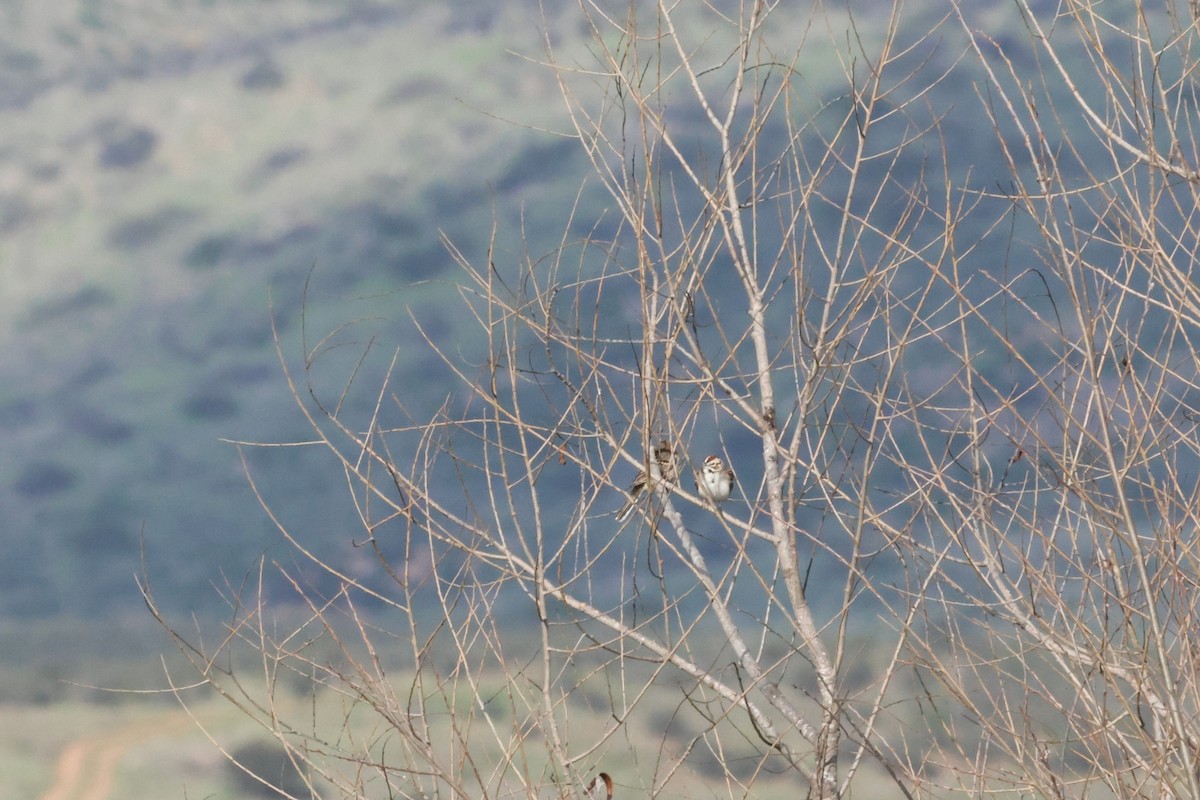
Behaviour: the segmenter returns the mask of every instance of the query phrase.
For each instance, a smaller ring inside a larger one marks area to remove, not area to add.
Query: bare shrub
[[[998,39],[981,31],[993,7],[872,8],[873,22],[825,5],[805,14],[762,1],[737,5],[580,3],[588,49],[547,48],[573,128],[594,170],[565,231],[553,252],[454,254],[462,267],[462,299],[487,358],[482,369],[447,341],[425,341],[459,376],[459,392],[434,416],[408,417],[401,376],[371,390],[378,401],[365,419],[352,416],[339,395],[326,399],[312,375],[330,340],[305,346],[307,374],[291,386],[319,441],[337,460],[356,506],[370,568],[353,571],[328,559],[278,567],[306,611],[292,621],[252,592],[231,592],[235,612],[225,639],[209,644],[178,634],[203,675],[347,797],[502,797],[577,791],[603,766],[626,794],[752,797],[849,795],[1198,796],[1194,612],[1196,593],[1196,195],[1192,18],[1137,5],[1130,13],[1067,0],[1053,17],[1018,0],[1009,10],[1029,36]],[[736,467],[737,489],[720,509],[695,492],[692,473],[710,451]],[[314,682],[309,712],[285,716],[273,691],[284,672]],[[658,484],[623,527],[610,515],[638,470]],[[259,658],[261,687],[232,658],[243,646]],[[679,479],[669,485],[658,442],[673,446]],[[279,521],[281,533],[305,559],[305,536]],[[595,215],[593,187],[602,190],[610,215]]]

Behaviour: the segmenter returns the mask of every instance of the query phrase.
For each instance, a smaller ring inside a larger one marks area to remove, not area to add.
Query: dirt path
[[[63,749],[56,763],[54,780],[50,787],[40,796],[39,800],[108,800],[112,792],[116,770],[123,756],[133,747],[161,738],[180,734],[190,727],[190,720],[179,711],[127,723],[100,734],[91,734],[72,741]]]

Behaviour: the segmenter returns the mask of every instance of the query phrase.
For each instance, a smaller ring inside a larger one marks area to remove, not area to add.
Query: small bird
[[[673,485],[677,477],[673,448],[667,440],[663,439],[655,449],[655,464],[650,475],[644,469],[636,476],[628,491],[629,499],[617,513],[616,518],[618,523],[625,521],[633,511],[638,500],[647,488],[654,488],[655,483],[660,479],[666,485]],[[658,475],[652,474],[655,470]]]
[[[715,505],[719,505],[729,498],[735,481],[735,475],[732,469],[726,467],[720,457],[716,455],[709,455],[705,459],[696,484],[697,492]]]

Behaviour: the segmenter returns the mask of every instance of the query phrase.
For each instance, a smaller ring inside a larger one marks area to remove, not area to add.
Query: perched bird
[[[720,457],[716,455],[708,455],[704,461],[702,469],[699,473],[696,488],[699,494],[717,505],[729,498],[735,481],[735,475],[732,469],[726,467]]]
[[[674,485],[677,475],[673,448],[667,440],[663,439],[655,449],[654,453],[655,461],[649,474],[645,469],[638,473],[628,491],[629,499],[617,513],[616,519],[619,523],[625,521],[633,511],[639,498],[644,494],[646,489],[654,489],[659,479],[666,485]]]

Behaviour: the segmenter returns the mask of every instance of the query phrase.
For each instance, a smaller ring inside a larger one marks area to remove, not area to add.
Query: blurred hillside
[[[0,113],[5,134],[0,152],[0,445],[0,615],[92,614],[140,604],[133,577],[145,569],[162,604],[173,609],[223,608],[218,592],[235,590],[258,557],[293,559],[246,479],[243,457],[261,494],[285,524],[301,522],[306,545],[353,575],[375,570],[370,556],[352,544],[361,535],[337,465],[321,447],[238,447],[228,442],[304,443],[312,436],[284,381],[272,329],[303,395],[305,352],[319,353],[313,390],[327,404],[346,402],[366,420],[395,353],[395,407],[422,422],[455,396],[447,371],[419,335],[413,317],[444,351],[481,366],[456,287],[459,272],[442,237],[475,263],[485,263],[494,229],[498,270],[587,234],[604,236],[613,217],[570,130],[553,74],[539,63],[549,36],[560,59],[587,64],[588,33],[571,7],[542,18],[535,3],[462,0],[447,3],[179,0],[168,8],[127,2],[11,3],[0,10]],[[911,80],[888,97],[898,108],[919,95],[892,128],[900,139],[935,119],[955,146],[947,156],[908,147],[896,161],[882,138],[874,164],[898,177],[994,187],[1001,162],[978,114],[953,112],[979,102],[961,31],[929,9],[912,12]],[[803,49],[802,74],[815,149],[854,132],[825,126],[842,118],[848,99],[838,62],[824,38]],[[1018,38],[1002,34],[1020,23],[1013,11],[978,11],[1015,64],[1029,57]],[[677,130],[696,130],[695,148],[704,148],[704,114],[684,103],[668,117]],[[835,195],[851,177],[833,169],[825,183]],[[990,252],[1021,259],[1020,245],[1007,241]],[[771,18],[782,38],[792,37],[783,10]],[[776,126],[761,133],[785,147],[788,131]],[[299,564],[296,572],[317,582],[327,579]],[[757,477],[747,467],[741,483],[753,488]],[[933,364],[919,380],[941,379]],[[869,50],[873,30],[858,28]]]
[[[220,440],[303,441],[311,434],[288,394],[273,342],[272,321],[293,369],[303,368],[302,320],[312,348],[329,330],[358,321],[331,343],[345,346],[325,387],[335,398],[371,336],[380,342],[357,377],[370,399],[396,346],[399,354],[408,409],[429,414],[447,399],[436,357],[417,341],[408,310],[416,308],[427,330],[447,344],[456,340],[455,267],[439,237],[444,233],[467,254],[484,255],[495,212],[503,244],[517,246],[516,226],[543,238],[560,220],[519,219],[528,198],[559,205],[574,198],[582,164],[569,140],[524,129],[557,117],[553,79],[509,52],[541,53],[535,17],[524,4],[184,1],[163,6],[133,2],[9,3],[0,12],[0,112],[4,133],[0,156],[0,479],[0,614],[94,613],[116,604],[140,604],[133,578],[144,563],[164,603],[185,609],[217,602],[211,583],[234,580],[279,539],[248,485],[235,447]],[[267,498],[323,535],[318,551],[357,558],[336,469],[314,448],[245,451]]]

